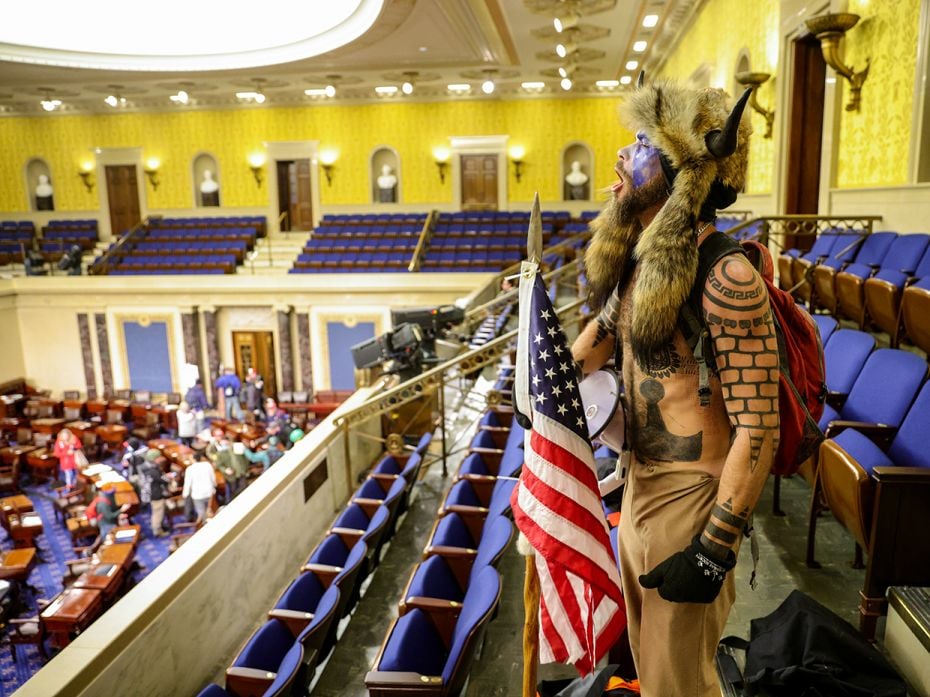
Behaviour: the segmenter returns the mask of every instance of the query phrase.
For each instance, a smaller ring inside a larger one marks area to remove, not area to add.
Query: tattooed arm
[[[593,321],[589,322],[573,344],[571,349],[573,358],[583,375],[587,375],[597,370],[607,363],[614,356],[617,327],[620,309],[619,289],[615,289],[606,304]]]
[[[778,396],[778,353],[776,337],[765,286],[753,268],[742,256],[727,256],[715,265],[708,276],[703,295],[704,316],[714,347],[725,406],[734,431],[729,452],[722,471],[717,500],[700,541],[715,558],[724,559],[736,545],[742,530],[756,504],[769,472],[778,445],[779,431]]]

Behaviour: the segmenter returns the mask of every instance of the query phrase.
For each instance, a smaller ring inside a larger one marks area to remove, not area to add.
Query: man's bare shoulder
[[[708,274],[703,290],[702,305],[706,321],[710,324],[720,324],[748,329],[752,326],[753,322],[765,317],[768,313],[769,307],[768,295],[764,281],[746,258],[741,255],[736,254],[723,257],[713,266]]]

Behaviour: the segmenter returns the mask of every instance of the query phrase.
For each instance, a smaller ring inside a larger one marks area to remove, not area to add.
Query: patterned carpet
[[[38,589],[38,598],[49,600],[62,590],[62,579],[66,569],[65,560],[75,558],[70,537],[63,523],[56,520],[54,511],[53,496],[50,485],[26,486],[22,492],[29,497],[42,520],[44,533],[37,538],[39,553],[45,561],[37,564],[29,578],[29,583]],[[10,695],[44,665],[44,661],[34,646],[17,646],[17,660],[14,664],[8,645],[4,641],[0,649],[0,697]],[[143,537],[137,548],[136,559],[137,565],[131,577],[130,584],[137,583],[168,556],[169,537],[155,538],[151,535],[148,513],[145,509],[133,518],[133,522],[142,526]],[[21,595],[32,611],[19,615],[24,617],[36,614],[35,601],[27,590]],[[12,549],[12,543],[4,530],[0,529],[0,546],[4,551]],[[4,629],[3,639],[8,633]]]

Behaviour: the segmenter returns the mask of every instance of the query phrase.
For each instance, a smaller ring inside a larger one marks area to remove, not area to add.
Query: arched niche
[[[204,152],[196,155],[192,162],[193,195],[196,207],[220,207],[220,196],[221,180],[217,160],[212,154]]]
[[[400,178],[399,157],[396,150],[388,146],[382,146],[373,150],[370,160],[370,176],[372,199],[373,203],[395,203],[400,201]],[[384,167],[390,168],[389,173]]]
[[[26,188],[30,202],[30,211],[50,211],[54,210],[53,184],[50,169],[46,161],[40,158],[31,158],[25,166]]]
[[[564,200],[592,200],[594,161],[592,150],[586,143],[579,141],[569,142],[563,149],[561,161],[561,172],[563,196]],[[572,163],[578,163],[577,167]]]
[[[689,87],[693,89],[705,89],[711,87],[711,81],[713,70],[713,66],[708,63],[702,63],[699,67],[692,72],[687,81]]]

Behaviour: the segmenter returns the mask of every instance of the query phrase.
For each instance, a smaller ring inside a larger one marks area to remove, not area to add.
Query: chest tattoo
[[[688,462],[698,461],[701,457],[703,430],[689,436],[681,436],[670,433],[658,405],[665,395],[664,386],[657,380],[650,377],[644,379],[639,385],[639,392],[645,403],[645,423],[634,430],[636,451],[638,455],[659,461]]]

